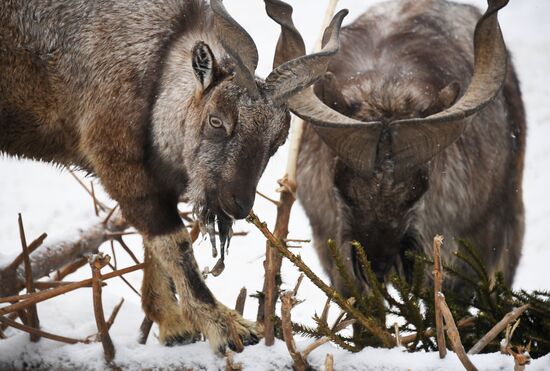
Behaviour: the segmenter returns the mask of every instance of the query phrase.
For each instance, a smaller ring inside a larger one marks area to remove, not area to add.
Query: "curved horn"
[[[304,42],[299,32],[294,25],[292,18],[293,8],[288,4],[280,0],[264,0],[268,16],[277,22],[281,27],[281,33],[277,43],[273,65],[273,69],[288,61],[305,55],[306,51]]]
[[[286,101],[290,97],[314,83],[317,79],[325,73],[330,59],[339,49],[339,35],[342,22],[348,11],[344,9],[336,14],[325,31],[325,35],[329,40],[320,52],[293,59],[277,67],[266,79],[267,88],[271,93],[272,100],[276,102]],[[285,27],[283,26],[283,32],[285,32]],[[274,18],[277,22],[279,20]]]
[[[396,177],[404,176],[412,169],[430,160],[438,153],[454,142],[463,132],[467,123],[466,119],[477,113],[493,101],[500,91],[505,79],[507,67],[507,53],[498,22],[497,14],[510,0],[488,0],[488,9],[477,23],[474,38],[474,74],[465,95],[448,109],[425,118],[407,119],[393,121],[386,126],[379,122],[362,122],[348,118],[323,105],[311,92],[305,91],[289,100],[290,109],[297,115],[311,122],[315,129],[327,144],[340,156],[343,161],[357,171],[364,174],[373,170],[373,166],[389,156],[394,160]],[[390,138],[382,134],[388,133]]]
[[[493,101],[500,91],[505,81],[507,68],[507,51],[498,22],[497,15],[498,11],[508,4],[509,0],[488,0],[488,9],[477,23],[474,35],[474,74],[466,92],[454,105],[445,110],[425,118],[397,120],[390,125],[394,127],[393,143],[395,160],[407,168],[412,168],[430,160],[438,153],[458,139],[468,123],[464,120],[480,111]]]
[[[236,62],[236,80],[247,89],[250,95],[256,97],[259,95],[257,86],[255,80],[254,74],[258,64],[258,52],[254,42],[250,35],[231,17],[225,8],[221,0],[211,0],[210,3],[214,16],[214,23],[215,31],[221,43],[227,52]]]

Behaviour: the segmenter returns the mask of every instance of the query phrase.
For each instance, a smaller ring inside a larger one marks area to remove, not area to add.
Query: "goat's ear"
[[[216,60],[210,48],[206,43],[200,41],[193,46],[192,55],[192,65],[195,77],[198,84],[198,92],[202,93],[205,90],[213,83]]]
[[[436,113],[440,112],[452,106],[456,102],[459,97],[461,90],[461,85],[456,81],[454,81],[448,85],[440,90],[436,98],[428,108],[423,112],[423,116],[429,116]]]
[[[328,106],[332,108],[341,113],[345,113],[348,109],[348,105],[344,96],[341,91],[341,87],[334,74],[328,71],[314,86],[314,91],[317,96]]]

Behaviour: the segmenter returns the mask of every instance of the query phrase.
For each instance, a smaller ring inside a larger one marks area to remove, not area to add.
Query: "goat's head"
[[[497,19],[497,11],[505,6],[508,0],[488,0],[489,8],[477,24],[474,37],[474,74],[463,96],[458,101],[459,87],[454,82],[435,94],[436,100],[418,105],[407,105],[407,91],[414,91],[414,84],[398,91],[384,92],[384,97],[391,96],[392,102],[381,101],[380,107],[375,105],[377,96],[369,97],[358,104],[357,114],[352,118],[339,113],[353,111],[345,108],[350,98],[360,100],[361,96],[386,87],[375,87],[371,90],[351,84],[351,89],[361,90],[361,94],[352,97],[349,91],[343,94],[334,76],[327,74],[316,96],[311,89],[305,90],[289,99],[289,107],[294,113],[310,123],[314,130],[339,158],[335,168],[335,182],[342,198],[348,197],[352,223],[369,227],[369,238],[382,240],[401,239],[397,234],[405,230],[398,222],[406,223],[404,216],[427,188],[428,174],[426,164],[435,156],[459,138],[473,116],[493,100],[500,91],[506,75],[507,55]],[[375,272],[382,277],[393,264],[399,252],[381,249],[369,253]],[[300,35],[288,27],[288,19],[275,17],[282,27],[282,36],[280,40],[290,48],[299,43]],[[384,192],[377,191],[383,181],[387,181],[390,186],[384,188]],[[318,96],[333,106],[336,110],[327,107]],[[357,235],[351,237],[359,240],[365,236]],[[367,75],[362,82],[370,82]],[[373,121],[359,121],[366,118]],[[399,243],[389,245],[399,247]]]
[[[212,22],[215,40],[209,44],[205,41],[197,41],[190,50],[193,86],[193,96],[189,101],[185,114],[175,120],[172,108],[181,96],[175,86],[172,101],[165,105],[164,124],[157,124],[154,130],[154,140],[164,163],[182,170],[179,164],[183,163],[183,172],[188,179],[186,194],[195,207],[195,211],[215,244],[214,232],[217,221],[222,248],[230,236],[232,221],[246,217],[253,205],[257,183],[269,159],[284,142],[288,133],[290,115],[287,102],[289,98],[314,83],[326,70],[329,58],[337,52],[339,30],[346,11],[340,12],[327,29],[331,42],[319,53],[305,56],[299,55],[284,64],[276,63],[276,67],[263,82],[253,75],[257,65],[258,55],[254,42],[245,30],[228,14],[220,0],[211,0]],[[173,76],[170,85],[186,84],[188,92],[190,82],[182,79],[180,70],[174,68]],[[185,131],[167,127],[182,120],[186,121]],[[277,2],[275,8],[280,9],[289,9],[285,3]],[[159,100],[169,100],[160,94]]]

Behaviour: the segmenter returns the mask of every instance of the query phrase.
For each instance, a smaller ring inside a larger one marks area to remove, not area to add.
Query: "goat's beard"
[[[233,219],[221,210],[214,210],[208,207],[204,202],[200,204],[195,204],[193,212],[198,221],[202,235],[208,235],[211,245],[213,258],[218,257],[218,252],[216,240],[216,234],[218,234],[220,246],[220,258],[214,267],[210,272],[215,276],[219,275],[225,267],[224,263],[225,255],[229,250],[230,241],[232,237],[233,233],[232,227],[233,223]],[[217,225],[217,232],[216,229],[216,223]]]

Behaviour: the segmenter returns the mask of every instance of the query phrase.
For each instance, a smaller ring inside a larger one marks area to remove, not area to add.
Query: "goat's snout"
[[[235,219],[243,219],[247,217],[249,213],[253,206],[255,198],[255,190],[251,191],[246,190],[236,187],[233,189],[228,189],[227,192],[222,192],[222,196],[220,202],[222,206],[224,212]]]

